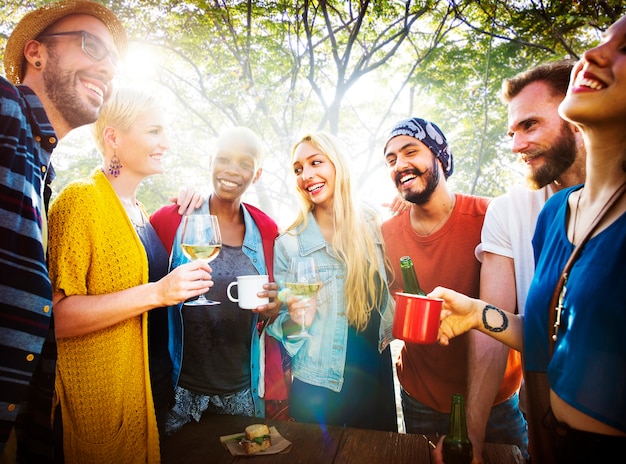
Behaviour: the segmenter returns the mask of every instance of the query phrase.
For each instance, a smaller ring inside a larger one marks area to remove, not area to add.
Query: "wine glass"
[[[184,216],[184,220],[181,244],[181,248],[184,255],[191,260],[199,260],[208,263],[212,261],[218,256],[222,246],[222,243],[218,220],[217,216],[206,214],[193,214]],[[191,300],[184,303],[184,305],[191,306],[198,306],[215,305],[220,304],[220,302],[207,299],[203,293],[195,300]]]
[[[289,269],[285,279],[285,285],[291,292],[295,296],[299,296],[303,302],[307,303],[310,299],[314,297],[321,286],[321,282],[315,261],[310,257],[292,257],[290,263]],[[288,338],[303,338],[311,336],[307,330],[305,323],[306,308],[303,308],[301,312],[302,319],[301,326],[301,330],[298,334],[289,335]]]

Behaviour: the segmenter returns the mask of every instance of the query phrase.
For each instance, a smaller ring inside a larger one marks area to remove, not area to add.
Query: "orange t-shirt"
[[[421,236],[415,233],[410,222],[410,210],[388,220],[383,224],[382,229],[387,252],[393,266],[394,277],[390,277],[392,294],[403,289],[399,258],[406,255],[412,258],[420,285],[428,293],[438,286],[443,286],[476,298],[479,294],[480,262],[476,259],[474,251],[480,240],[482,226],[489,199],[457,194],[455,207],[450,217],[440,230],[428,236]],[[406,343],[402,350],[397,366],[398,378],[404,390],[418,401],[440,412],[450,413],[450,398],[453,393],[467,393],[469,335],[465,334],[451,340],[447,347],[436,344],[425,345]],[[494,405],[504,401],[517,391],[521,383],[522,375],[520,354],[511,349],[502,385],[496,396]]]

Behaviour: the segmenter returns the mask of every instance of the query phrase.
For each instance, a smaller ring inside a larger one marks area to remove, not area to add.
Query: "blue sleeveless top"
[[[549,359],[548,337],[552,335],[552,328],[548,328],[549,303],[560,274],[574,247],[566,235],[567,202],[570,193],[582,187],[576,186],[557,193],[549,199],[540,214],[533,240],[536,268],[526,303],[524,325],[524,339],[525,367],[527,371],[547,372],[550,386],[560,398],[576,409],[626,433],[626,214],[622,214],[614,223],[587,242],[570,272],[567,282],[560,328],[552,359]]]

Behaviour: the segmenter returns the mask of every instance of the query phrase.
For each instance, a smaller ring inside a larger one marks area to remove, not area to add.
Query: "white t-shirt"
[[[531,190],[523,186],[517,186],[512,188],[505,194],[493,199],[488,206],[481,234],[481,243],[475,248],[475,254],[478,260],[482,262],[484,252],[489,252],[514,259],[514,266],[517,294],[517,304],[519,313],[523,315],[526,298],[535,268],[532,240],[538,216],[547,199],[554,193],[550,185],[537,190]]]

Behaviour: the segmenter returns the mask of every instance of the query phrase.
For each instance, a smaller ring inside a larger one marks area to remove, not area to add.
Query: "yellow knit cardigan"
[[[88,335],[58,339],[57,375],[55,384],[56,398],[62,409],[65,463],[160,463],[159,441],[149,375],[147,329],[147,313]],[[52,203],[49,214],[49,268],[54,291],[62,291],[67,295],[97,295],[115,292],[148,282],[148,264],[145,250],[112,186],[100,170],[95,170],[89,178],[69,184]]]

